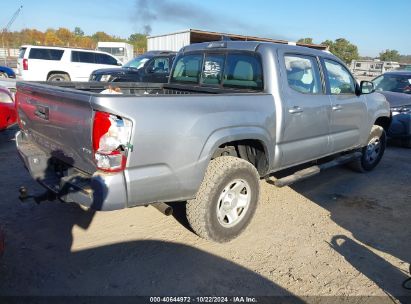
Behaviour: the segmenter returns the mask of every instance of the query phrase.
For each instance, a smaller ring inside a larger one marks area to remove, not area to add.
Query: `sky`
[[[9,31],[18,31],[24,28],[34,28],[44,31],[48,28],[66,27],[72,30],[78,26],[88,35],[99,31],[125,38],[136,32],[148,32],[152,35],[165,34],[191,28],[195,29],[289,40],[294,41],[304,37],[312,37],[315,44],[330,39],[345,38],[358,47],[361,56],[376,56],[385,49],[395,49],[405,56],[411,54],[411,43],[408,38],[410,33],[409,15],[411,11],[411,0],[363,0],[359,1],[349,0],[310,0],[231,0],[118,0],[114,1],[92,0],[2,0],[0,18],[0,29],[5,26],[19,6],[24,5],[21,13],[11,27]]]

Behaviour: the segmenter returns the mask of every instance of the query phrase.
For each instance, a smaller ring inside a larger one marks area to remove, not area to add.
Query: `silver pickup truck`
[[[358,85],[346,66],[330,53],[296,46],[256,42],[238,42],[225,41],[191,45],[182,49],[175,60],[168,84],[118,83],[112,91],[98,83],[58,83],[48,84],[21,82],[17,83],[17,107],[21,131],[16,136],[17,148],[31,175],[61,200],[80,204],[98,210],[112,210],[155,203],[186,202],[187,218],[193,230],[202,237],[219,242],[226,242],[236,237],[249,223],[255,211],[259,197],[259,180],[281,170],[303,164],[310,164],[294,174],[273,181],[278,186],[283,186],[316,173],[333,164],[348,163],[359,171],[371,171],[379,162],[384,152],[386,140],[385,132],[390,124],[390,108],[384,97],[374,92],[372,83],[364,82]]]

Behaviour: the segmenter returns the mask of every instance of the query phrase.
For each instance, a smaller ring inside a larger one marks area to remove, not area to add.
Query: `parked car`
[[[90,81],[117,82],[143,82],[164,83],[168,82],[168,78],[176,53],[177,52],[163,51],[151,51],[135,58],[124,65],[120,68],[112,69],[100,69],[93,72],[90,76]]]
[[[9,78],[11,78],[15,79],[16,77],[16,75],[13,69],[9,67],[4,66],[0,66],[0,79]]]
[[[16,123],[16,114],[14,102],[12,93],[6,88],[2,87],[0,87],[0,131],[5,129]]]
[[[383,94],[386,98],[390,105],[392,113],[392,121],[391,126],[388,131],[388,136],[392,138],[399,139],[405,147],[411,148],[411,71],[392,71],[384,74],[374,79],[373,82],[377,91]]]
[[[187,202],[186,208],[188,220],[193,230],[201,237],[219,242],[226,242],[238,236],[250,222],[258,203],[260,178],[268,178],[273,172],[303,164],[310,166],[273,182],[280,187],[313,175],[330,166],[349,162],[356,171],[365,172],[375,168],[383,156],[386,140],[385,131],[390,123],[390,108],[384,96],[373,93],[373,83],[364,81],[359,85],[342,61],[330,53],[297,46],[258,42],[222,41],[185,46],[175,59],[168,84],[136,83],[116,83],[115,94],[95,94],[114,84],[97,83],[53,85],[18,82],[17,87],[17,108],[22,129],[16,136],[17,149],[31,175],[57,197],[66,202],[74,202],[98,210],[112,210],[156,203],[157,208],[169,202]],[[332,162],[322,163],[326,157],[333,158]],[[318,165],[312,165],[313,160],[319,160]]]
[[[88,81],[92,71],[101,68],[108,68],[121,65],[123,64],[110,54],[102,52],[90,50],[56,47],[39,46],[24,45],[20,49],[17,67],[22,80],[29,81]]]

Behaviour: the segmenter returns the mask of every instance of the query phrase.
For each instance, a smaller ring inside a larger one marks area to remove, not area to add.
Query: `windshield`
[[[123,67],[130,68],[134,68],[138,69],[142,68],[147,61],[150,60],[151,57],[141,56],[139,56],[126,63]]]
[[[411,76],[409,75],[383,75],[381,76],[376,78],[373,82],[376,89],[376,91],[388,91],[402,93],[411,94]]]

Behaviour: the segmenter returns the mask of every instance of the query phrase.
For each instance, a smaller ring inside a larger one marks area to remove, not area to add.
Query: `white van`
[[[23,45],[20,49],[17,65],[18,74],[18,78],[27,81],[88,81],[91,73],[97,69],[112,68],[123,64],[113,56],[107,53],[91,50],[57,47],[39,46]]]

